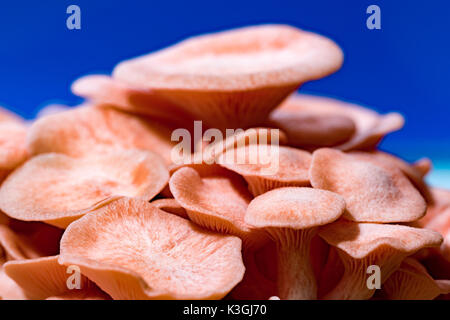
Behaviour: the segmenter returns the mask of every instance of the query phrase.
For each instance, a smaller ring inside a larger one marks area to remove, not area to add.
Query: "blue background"
[[[441,173],[431,177],[435,183],[450,186],[450,127],[449,123],[450,79],[450,1],[358,0],[337,1],[333,0],[251,1],[237,0],[181,1],[91,1],[85,0],[23,1],[17,0],[0,3],[0,104],[28,118],[32,118],[43,105],[56,102],[74,105],[81,101],[70,93],[69,86],[74,79],[88,73],[109,73],[119,61],[163,47],[191,35],[257,23],[286,23],[321,33],[334,39],[342,48],[345,54],[345,64],[339,72],[327,78],[306,84],[302,89],[309,92],[334,96],[368,105],[381,112],[398,111],[406,117],[406,126],[402,131],[392,134],[383,143],[382,147],[412,161],[421,156],[430,156]],[[71,3],[81,7],[82,30],[67,30],[66,25],[66,9]],[[381,7],[382,30],[367,30],[366,25],[366,9],[371,3]]]

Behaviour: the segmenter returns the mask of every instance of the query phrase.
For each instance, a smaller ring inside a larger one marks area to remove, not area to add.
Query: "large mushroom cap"
[[[309,80],[323,77],[336,70],[341,66],[343,58],[342,52],[336,44],[327,38],[289,26],[279,25],[263,25],[259,26],[248,27],[207,35],[194,37],[161,51],[120,63],[114,70],[114,76],[127,82],[151,88],[161,88],[199,90],[236,91],[302,83]]]
[[[275,228],[281,228],[304,229],[318,226],[333,222],[341,216],[345,209],[345,202],[342,197],[332,192],[310,188],[286,187],[269,191],[253,199],[248,208],[245,217],[245,221],[250,225],[260,228],[272,227]]]
[[[422,196],[400,170],[395,168],[391,170],[368,161],[363,160],[356,156],[349,155],[337,150],[329,149],[319,149],[314,152],[310,169],[310,180],[313,187],[335,192],[344,197],[347,207],[346,217],[351,220],[363,222],[408,222],[420,219],[426,212],[426,203]]]
[[[94,153],[100,153],[112,148],[137,149],[150,150],[162,156],[167,163],[171,163],[171,153],[174,143],[170,140],[172,129],[149,119],[122,112],[106,106],[88,105],[82,106],[59,113],[43,117],[34,122],[29,131],[27,141],[27,147],[32,155],[55,152],[64,154],[74,157],[80,157]]]
[[[322,227],[319,233],[329,244],[336,247],[356,259],[361,259],[378,249],[383,250],[383,248],[389,247],[408,255],[413,253],[422,248],[429,247],[439,246],[443,239],[439,233],[430,230],[415,228],[399,225],[364,223],[357,223],[344,220],[340,220],[331,224]]]
[[[306,81],[321,78],[335,71],[341,66],[343,58],[342,52],[334,42],[321,36],[284,25],[264,25],[244,28],[191,38],[164,50],[120,63],[114,70],[113,74],[115,78],[135,86],[152,90],[197,118],[202,119],[210,126],[223,129],[227,128],[246,127],[258,124],[287,96]]]
[[[163,161],[159,156],[147,151],[117,149],[103,154],[95,154],[82,158],[72,158],[65,155],[52,153],[39,155],[31,159],[7,178],[0,188],[0,208],[11,217],[21,220],[30,221],[43,221],[64,228],[67,224],[98,206],[118,196],[132,196],[150,200],[161,191],[168,182],[169,176]]]
[[[220,165],[243,176],[249,185],[249,190],[256,196],[275,188],[291,186],[309,186],[309,177],[308,173],[311,162],[311,155],[309,152],[284,146],[260,144],[252,144],[228,150],[222,154],[217,160]]]
[[[115,299],[213,299],[222,298],[243,278],[244,270],[241,254],[241,240],[237,237],[210,233],[203,230],[186,220],[158,209],[145,201],[127,198],[123,198],[103,207],[71,224],[66,231],[61,241],[61,251],[59,262],[65,265],[78,265],[84,274]]]

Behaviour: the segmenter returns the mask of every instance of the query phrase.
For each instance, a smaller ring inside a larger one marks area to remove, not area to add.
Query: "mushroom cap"
[[[341,66],[343,59],[342,51],[335,43],[324,37],[288,26],[282,25],[260,25],[194,37],[183,41],[169,48],[137,58],[122,62],[115,68],[113,73],[114,77],[135,85],[147,88],[194,90],[238,91],[296,84],[323,77],[337,70]]]
[[[180,109],[175,107],[167,101],[163,99],[150,90],[136,88],[118,80],[105,75],[89,75],[78,79],[73,83],[71,88],[73,93],[97,103],[107,104],[126,111],[135,112],[170,120],[186,118],[187,114],[182,114]]]
[[[62,230],[49,225],[37,222],[26,222],[10,219],[7,224],[0,224],[0,252],[2,252],[6,261],[11,260],[30,259],[57,254],[59,250],[59,242],[62,235]],[[2,262],[0,255],[0,263]]]
[[[242,261],[241,250],[241,240],[236,237],[211,233],[200,228],[187,220],[162,211],[145,201],[131,198],[121,198],[72,223],[67,229],[62,238],[59,262],[65,265],[78,265],[82,273],[97,284],[101,289],[116,299],[215,299],[222,298],[242,279],[245,268]]]
[[[308,173],[311,161],[311,155],[309,152],[284,146],[259,144],[251,144],[226,151],[217,158],[217,162],[222,166],[243,176],[248,183],[250,192],[255,196],[259,195],[276,188],[291,186],[310,186]]]
[[[24,124],[16,122],[0,122],[0,171],[7,170],[11,170],[15,168],[25,161],[28,155],[26,148],[26,142],[27,128]]]
[[[442,293],[446,293],[448,292],[443,292],[438,282],[431,277],[423,265],[413,258],[405,258],[398,269],[389,277],[383,285],[382,291],[385,297],[391,300],[432,300]]]
[[[423,178],[424,178],[424,172],[414,166],[399,158],[394,155],[384,152],[376,150],[376,151],[365,152],[361,151],[353,151],[349,153],[353,155],[362,160],[371,162],[388,170],[395,171],[397,169],[401,170],[404,175],[408,178],[421,193],[428,202],[432,197],[429,189]]]
[[[74,157],[81,157],[96,152],[100,153],[110,149],[120,147],[126,149],[140,149],[153,151],[162,156],[167,163],[171,163],[171,152],[174,144],[170,139],[172,130],[162,124],[152,120],[116,110],[110,107],[95,105],[86,105],[44,117],[35,121],[29,130],[27,141],[27,147],[31,155],[54,152],[61,153]]]
[[[324,148],[316,150],[313,154],[311,167],[309,173],[311,184],[314,188],[324,189],[338,193],[344,197],[347,207],[345,217],[351,220],[363,222],[408,222],[420,219],[426,212],[426,203],[422,196],[400,170],[395,168],[391,170],[368,161],[361,160],[356,156],[349,155],[337,150]]]
[[[349,116],[338,114],[318,114],[310,111],[298,112],[281,109],[276,109],[271,113],[269,121],[270,124],[283,130],[288,137],[289,145],[301,148],[310,149],[314,149],[320,147],[329,147],[337,145],[350,139],[354,134],[356,129],[354,121]]]
[[[185,208],[190,219],[196,223],[210,230],[228,233],[237,235],[243,238],[250,237],[253,231],[244,221],[244,215],[251,197],[240,177],[235,174],[224,169],[219,172],[214,171],[210,172],[200,172],[187,166],[176,171],[172,176],[169,182],[170,189],[174,197],[181,206]]]
[[[58,256],[51,256],[32,259],[10,261],[4,265],[4,269],[7,275],[17,283],[22,289],[26,296],[30,299],[38,300],[47,298],[53,296],[63,295],[71,291],[67,285],[67,281],[70,274],[66,272],[68,267],[58,264]],[[72,289],[75,291],[84,290],[94,286],[86,277],[80,275],[80,289]]]
[[[430,230],[410,227],[401,225],[362,223],[358,223],[341,219],[331,224],[322,227],[319,234],[325,241],[331,245],[336,247],[356,259],[360,259],[364,258],[376,250],[383,248],[389,247],[406,254],[411,254],[422,248],[439,246],[443,240],[440,234]]]
[[[163,211],[174,214],[180,217],[187,219],[189,219],[185,209],[174,199],[172,198],[166,198],[162,199],[158,199],[151,202],[152,205]]]
[[[272,227],[277,228],[303,229],[315,227],[330,223],[339,218],[343,213],[345,209],[345,202],[342,197],[332,192],[310,188],[287,187],[269,191],[253,199],[249,205],[245,217],[245,222],[250,225],[260,228]]]
[[[149,151],[116,149],[102,154],[94,154],[81,158],[72,158],[62,154],[51,153],[39,155],[34,157],[12,173],[4,182],[0,188],[0,209],[12,218],[28,221],[43,221],[64,228],[69,223],[95,208],[108,202],[118,196],[132,196],[150,200],[161,191],[168,182],[169,176],[163,161],[159,156]]]
[[[404,123],[403,117],[397,113],[390,113],[385,115],[381,115],[372,110],[353,104],[330,98],[301,94],[294,94],[283,103],[275,112],[282,112],[289,111],[301,114],[315,114],[319,116],[332,115],[338,115],[347,117],[353,120],[356,129],[352,137],[345,142],[334,146],[335,148],[346,151],[358,149],[358,150],[374,148],[386,134],[401,129]]]

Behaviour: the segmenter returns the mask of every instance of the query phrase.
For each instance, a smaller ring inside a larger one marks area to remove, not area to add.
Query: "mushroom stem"
[[[376,265],[380,267],[381,273],[381,284],[396,270],[397,270],[406,255],[396,253],[391,249],[386,249],[384,255],[379,254],[376,260],[371,256],[361,259],[355,259],[342,252],[339,252],[341,259],[344,264],[345,268],[344,274],[334,289],[324,296],[323,300],[369,300],[374,294],[376,289],[368,289],[367,279],[371,275],[367,273],[367,268],[371,265]]]
[[[278,290],[280,299],[285,300],[313,300],[317,298],[317,286],[313,268],[310,259],[310,243],[315,233],[315,229],[295,230],[285,229],[278,233],[277,249],[278,255]]]

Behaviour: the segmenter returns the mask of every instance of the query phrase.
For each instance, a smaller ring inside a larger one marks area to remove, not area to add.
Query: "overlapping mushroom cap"
[[[0,183],[7,174],[27,159],[28,153],[26,149],[26,142],[27,128],[24,122],[18,117],[1,108],[0,109]]]
[[[70,225],[62,238],[59,262],[65,265],[78,265],[84,275],[94,282],[104,291],[116,299],[216,299],[225,296],[242,278],[245,270],[241,255],[241,240],[237,237],[212,233],[204,230],[184,219],[162,211],[142,200],[122,198],[87,215]]]
[[[221,165],[243,176],[249,185],[249,189],[254,196],[261,194],[276,188],[291,186],[309,186],[309,178],[308,174],[311,162],[311,155],[309,152],[288,147],[269,144],[250,144],[250,145],[227,150],[219,157],[217,162]]]
[[[80,157],[94,153],[100,153],[110,149],[119,147],[125,149],[141,149],[153,151],[163,157],[167,163],[171,163],[171,151],[174,144],[170,139],[172,130],[160,123],[149,119],[122,112],[109,107],[94,105],[87,105],[41,118],[34,122],[29,130],[27,147],[32,155],[55,152],[75,157]]]
[[[176,171],[172,176],[169,182],[170,189],[174,197],[181,206],[185,208],[190,219],[196,223],[210,230],[232,234],[238,236],[244,240],[245,245],[255,245],[262,240],[261,235],[244,222],[245,213],[251,197],[240,177],[233,173],[225,169],[221,168],[199,171],[189,167],[185,167]]]
[[[319,35],[282,25],[262,25],[191,38],[164,50],[120,63],[114,70],[114,78],[141,88],[149,89],[189,112],[196,118],[203,119],[209,126],[222,129],[239,127],[243,128],[257,124],[287,96],[306,81],[323,77],[337,70],[342,64],[342,53],[335,43]]]
[[[344,151],[353,150],[373,149],[387,133],[401,129],[404,123],[403,117],[397,113],[391,113],[384,115],[380,115],[369,109],[356,105],[329,98],[300,94],[296,94],[287,99],[280,107],[271,114],[271,123],[286,131],[290,145],[312,149],[323,147],[333,147]],[[292,125],[297,122],[301,124],[305,121],[308,125],[299,126]]]
[[[381,284],[400,266],[403,259],[423,248],[440,246],[443,237],[438,233],[430,230],[409,227],[400,225],[362,223],[340,220],[334,223],[322,227],[319,233],[322,238],[337,249],[345,268],[344,274],[335,288],[325,295],[324,299],[369,299],[374,293],[374,289],[370,289],[367,285],[367,268],[372,265],[379,266],[381,273]]]
[[[147,151],[117,149],[101,154],[95,154],[81,158],[74,158],[61,154],[51,153],[39,155],[34,157],[10,175],[0,188],[0,209],[13,218],[28,221],[43,221],[64,228],[71,222],[86,213],[109,202],[117,196],[130,196],[150,200],[164,188],[168,181],[169,176],[162,159],[155,154]]]
[[[343,196],[347,205],[346,217],[351,220],[363,222],[407,222],[417,220],[425,214],[426,204],[422,196],[400,170],[395,168],[389,169],[371,162],[362,160],[357,156],[350,155],[337,150],[327,148],[316,150],[313,154],[310,170],[310,179],[312,187],[333,191]]]

